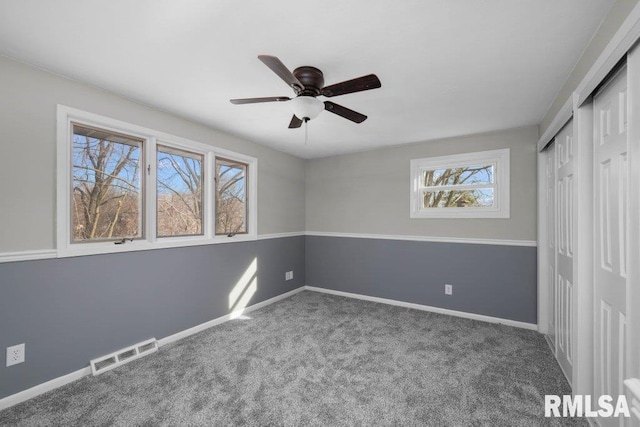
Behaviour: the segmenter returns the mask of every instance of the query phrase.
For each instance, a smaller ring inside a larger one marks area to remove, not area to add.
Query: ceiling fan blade
[[[335,84],[325,87],[321,90],[321,94],[327,97],[331,97],[362,91],[373,89],[381,87],[381,83],[377,76],[373,74]]]
[[[258,58],[292,88],[293,88],[297,95],[297,93],[305,87],[278,58],[274,56],[266,55],[259,55]]]
[[[300,128],[302,124],[304,122],[295,115],[293,115],[293,116],[290,123],[288,127],[291,129],[294,128]]]
[[[352,121],[356,123],[361,123],[367,119],[367,116],[342,106],[329,101],[325,101],[325,110],[333,113]]]
[[[231,99],[230,102],[237,105],[242,104],[260,103],[264,102],[287,101],[291,100],[290,99],[289,97],[263,97],[261,98],[253,98],[235,99]]]

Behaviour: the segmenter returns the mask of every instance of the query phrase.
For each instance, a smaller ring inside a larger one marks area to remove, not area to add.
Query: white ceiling
[[[100,0],[0,0],[0,53],[103,88],[172,113],[307,159],[391,145],[538,124],[614,0],[404,0],[395,2],[366,0],[273,0]],[[325,111],[308,125],[309,141],[304,146],[304,129],[287,129],[292,113],[288,102],[232,106],[230,98],[294,95],[289,87],[256,58],[260,53],[278,56],[290,70],[305,64],[322,69],[327,85],[371,73],[378,74],[383,88],[331,98],[335,102],[369,116],[363,124],[356,124]]]

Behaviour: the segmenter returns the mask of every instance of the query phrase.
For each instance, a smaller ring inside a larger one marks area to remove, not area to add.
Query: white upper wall
[[[306,231],[463,238],[522,240],[536,241],[536,197],[537,157],[536,144],[538,137],[537,126],[405,145],[365,152],[318,159],[308,160],[306,166]],[[507,219],[410,219],[410,159],[509,148],[511,160],[510,201],[511,218]]]
[[[304,160],[215,130],[92,87],[33,68],[4,57],[0,58],[0,157],[0,252],[12,252],[51,249],[55,248],[56,150],[56,105],[61,104],[204,143],[231,150],[258,158],[258,234],[304,231]]]
[[[535,143],[538,133],[535,127],[530,127],[471,136],[458,137],[307,161],[267,148],[96,88],[27,66],[0,56],[0,199],[0,253],[55,248],[55,170],[56,154],[55,127],[56,105],[61,104],[254,156],[259,159],[259,234],[308,231],[429,236],[535,240],[535,180]],[[409,219],[409,159],[501,148],[511,147],[511,219]],[[632,9],[639,0],[617,0],[541,122],[541,132],[545,129]]]

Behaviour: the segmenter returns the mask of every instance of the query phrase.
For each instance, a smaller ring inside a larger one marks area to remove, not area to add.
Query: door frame
[[[629,99],[628,112],[628,144],[629,192],[627,224],[628,236],[628,242],[627,293],[626,309],[627,313],[627,344],[626,356],[627,364],[626,369],[627,377],[640,378],[640,339],[633,337],[640,337],[640,185],[633,184],[640,184],[640,76],[640,46],[636,46],[627,54],[627,75],[636,77],[628,79],[628,86],[627,91]],[[635,197],[630,197],[635,193]]]
[[[632,49],[640,37],[640,2],[632,10],[570,97],[566,101],[538,141],[538,316],[538,331],[546,335],[548,331],[549,316],[553,314],[553,308],[546,306],[551,287],[548,278],[548,252],[546,210],[546,176],[544,169],[546,154],[543,150],[552,142],[555,136],[570,119],[574,117],[574,148],[577,162],[575,171],[574,220],[575,227],[574,260],[575,305],[574,310],[574,365],[572,382],[573,394],[593,394],[593,348],[594,344],[593,315],[593,231],[593,111],[591,96],[595,90],[628,52],[628,73],[640,73],[640,48]],[[634,189],[638,197],[631,197],[629,201],[628,229],[630,234],[628,253],[629,259],[639,262],[629,262],[627,292],[628,338],[640,336],[640,299],[640,200],[640,190],[639,186]],[[629,97],[631,103],[628,119],[631,140],[640,138],[640,82],[630,82]],[[627,354],[627,376],[640,377],[640,341],[628,339]],[[640,182],[640,147],[635,147],[631,143],[629,153],[630,182]],[[638,286],[629,286],[632,282]]]

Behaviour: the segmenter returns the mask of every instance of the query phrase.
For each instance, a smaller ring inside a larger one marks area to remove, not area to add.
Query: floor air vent
[[[156,338],[150,339],[107,355],[94,359],[90,362],[93,375],[97,375],[115,368],[131,361],[142,357],[157,351],[158,347]]]

